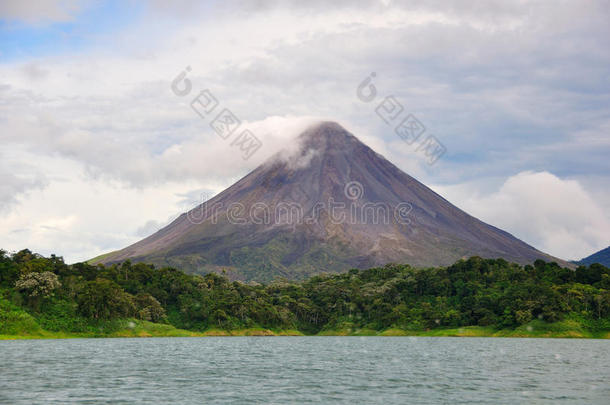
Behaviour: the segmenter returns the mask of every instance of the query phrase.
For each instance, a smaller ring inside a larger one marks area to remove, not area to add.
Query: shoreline
[[[321,331],[316,334],[307,334],[297,330],[274,330],[262,328],[254,328],[230,330],[216,329],[210,329],[202,332],[177,329],[170,325],[160,324],[154,324],[147,322],[139,322],[135,327],[106,333],[51,332],[42,330],[38,333],[14,335],[0,334],[0,340],[30,340],[53,339],[85,339],[108,338],[144,338],[167,337],[238,337],[251,336],[255,337],[276,336],[310,336],[327,337],[332,336],[355,337],[476,337],[503,338],[538,338],[579,339],[610,339],[610,331],[596,331],[570,330],[557,331],[545,330],[529,330],[525,328],[509,329],[496,329],[488,327],[476,326],[419,331],[391,328],[380,331],[369,329],[358,329],[352,330],[342,329]]]

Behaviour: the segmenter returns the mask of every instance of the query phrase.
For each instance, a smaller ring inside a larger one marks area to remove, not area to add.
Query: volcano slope
[[[92,261],[110,264],[125,261],[153,263],[158,266],[171,266],[193,273],[223,272],[232,279],[264,282],[276,278],[301,279],[322,272],[340,272],[352,268],[364,268],[394,262],[407,263],[417,267],[447,265],[465,257],[503,258],[523,265],[538,259],[566,263],[539,251],[508,233],[483,222],[461,210],[378,154],[336,123],[323,122],[310,127],[297,138],[298,149],[287,159],[278,154],[214,197],[182,215],[158,232],[124,249],[107,254]]]

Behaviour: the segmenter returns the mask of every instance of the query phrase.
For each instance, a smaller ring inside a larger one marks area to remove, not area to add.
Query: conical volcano
[[[297,138],[295,151],[274,156],[218,195],[186,213],[158,232],[126,248],[103,257],[102,263],[114,263],[129,260],[176,267],[188,272],[200,273],[225,271],[232,279],[266,281],[279,277],[299,279],[321,272],[338,272],[353,268],[362,268],[394,262],[406,263],[416,266],[435,266],[452,264],[458,259],[473,256],[504,259],[523,264],[539,259],[561,261],[539,251],[506,232],[485,223],[462,211],[382,157],[336,123],[322,122],[309,128]]]

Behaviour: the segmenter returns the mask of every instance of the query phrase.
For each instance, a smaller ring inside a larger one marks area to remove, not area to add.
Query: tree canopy
[[[244,283],[230,280],[218,274],[190,275],[169,267],[158,269],[151,265],[127,262],[109,266],[82,264],[66,265],[61,257],[53,256],[47,258],[25,250],[11,254],[0,250],[0,294],[42,319],[49,327],[75,329],[90,321],[131,317],[156,322],[166,322],[180,328],[201,331],[211,328],[233,329],[253,327],[297,329],[306,333],[312,333],[346,324],[378,330],[394,327],[410,329],[424,329],[475,325],[511,328],[538,319],[553,323],[573,313],[586,319],[608,321],[610,317],[610,270],[602,265],[581,266],[576,271],[538,260],[532,265],[522,266],[499,259],[470,258],[446,267],[419,269],[403,264],[392,264],[366,270],[355,269],[339,274],[321,274],[300,282],[277,280],[268,284]]]

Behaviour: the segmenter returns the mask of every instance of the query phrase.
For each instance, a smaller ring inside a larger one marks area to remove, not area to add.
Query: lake
[[[189,338],[84,339],[0,341],[0,404],[113,404],[174,403],[187,404],[220,403],[304,403],[457,404],[461,403],[610,404],[610,340],[399,337],[207,337]]]

